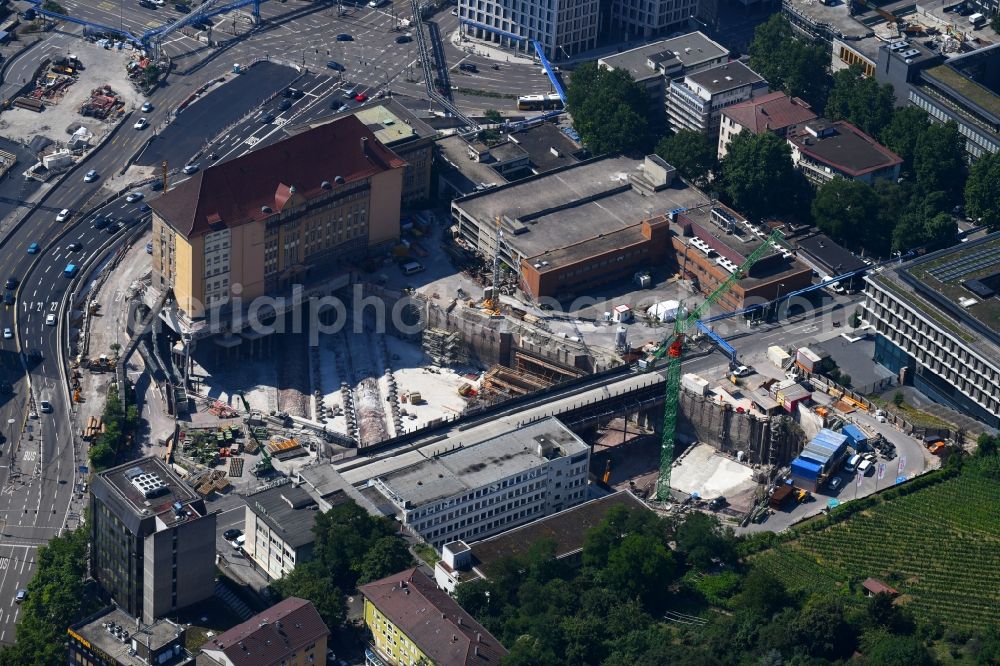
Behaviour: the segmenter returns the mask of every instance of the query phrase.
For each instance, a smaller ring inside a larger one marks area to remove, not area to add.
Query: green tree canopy
[[[908,172],[912,169],[914,154],[918,140],[930,124],[928,113],[917,107],[910,106],[899,108],[894,110],[891,121],[882,129],[880,136],[884,145],[897,154],[904,160],[904,170]]]
[[[926,127],[918,137],[914,147],[913,166],[915,181],[918,191],[927,192],[941,191],[947,193],[949,203],[953,205],[960,199],[962,187],[966,179],[966,166],[964,148],[965,142],[954,120],[947,123],[934,123]]]
[[[895,97],[892,85],[879,85],[874,78],[864,76],[860,65],[854,65],[849,68],[836,72],[833,76],[833,84],[827,100],[825,114],[831,120],[847,120],[863,131],[874,137],[880,135],[883,128],[889,124],[892,118]]]
[[[792,164],[790,147],[786,141],[769,132],[756,135],[750,132],[741,132],[732,139],[720,164],[718,183],[725,202],[752,220],[758,220],[770,215],[789,213],[800,213],[808,191],[808,186]]]
[[[757,26],[753,39],[749,47],[750,67],[767,79],[773,88],[780,88],[791,96],[800,97],[816,108],[822,108],[830,85],[827,71],[829,63],[829,53],[821,46],[796,39],[788,20],[780,14],[774,14],[768,21]]]
[[[839,178],[835,178],[820,188],[812,204],[812,213],[817,226],[839,243],[852,250],[858,251],[864,248],[870,253],[885,257],[891,244],[892,226],[887,227],[880,217],[880,202],[872,187],[862,182]]]
[[[736,561],[735,540],[731,528],[724,528],[716,516],[699,512],[695,512],[687,516],[683,522],[678,525],[675,536],[677,548],[684,555],[687,562],[702,571],[712,568],[715,559],[725,564]]]
[[[865,659],[863,663],[872,666],[933,666],[936,662],[927,649],[919,640],[912,636],[899,636],[881,632],[876,640],[866,641]]]
[[[676,133],[663,138],[656,147],[656,154],[675,167],[684,178],[697,184],[705,183],[716,162],[717,146],[703,133],[682,129]]]
[[[621,152],[630,154],[647,151],[650,143],[648,114],[650,105],[647,93],[643,87],[635,83],[630,74],[622,69],[610,70],[598,67],[596,62],[588,62],[575,69],[567,89],[567,108],[573,119],[573,125],[588,149],[596,155]]]
[[[965,202],[967,214],[974,218],[981,218],[982,222],[992,231],[1000,231],[1000,153],[982,155],[972,166],[965,187]]]

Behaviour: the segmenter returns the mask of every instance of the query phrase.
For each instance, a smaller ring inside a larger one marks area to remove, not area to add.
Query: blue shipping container
[[[822,465],[806,458],[798,457],[791,462],[791,472],[792,476],[797,476],[814,479],[818,477],[822,469]]]
[[[859,445],[864,446],[867,442],[867,435],[856,426],[852,424],[847,424],[842,428],[842,433],[847,436],[848,444],[857,449]]]

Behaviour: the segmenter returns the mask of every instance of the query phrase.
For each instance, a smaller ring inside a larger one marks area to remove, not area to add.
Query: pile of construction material
[[[231,487],[231,483],[226,477],[226,472],[221,470],[215,470],[201,474],[192,479],[191,484],[199,495],[206,498],[214,492],[222,493]]]
[[[89,442],[94,440],[98,436],[106,432],[106,429],[101,417],[95,416],[90,416],[85,427],[83,429],[81,435],[82,439]]]
[[[222,419],[234,418],[238,417],[238,412],[225,403],[217,400],[213,403],[209,409],[210,413]]]
[[[104,120],[117,112],[121,112],[124,108],[124,103],[118,94],[109,86],[103,86],[92,90],[90,98],[84,103],[80,109],[81,115]]]

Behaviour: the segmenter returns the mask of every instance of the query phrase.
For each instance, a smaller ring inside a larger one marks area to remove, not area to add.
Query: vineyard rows
[[[753,558],[754,564],[772,573],[793,590],[828,591],[843,583],[858,584],[870,575],[885,581],[906,595],[907,604],[919,618],[952,626],[984,628],[996,620],[1000,606],[1000,501],[1000,483],[984,475],[966,473],[936,485],[882,503],[820,532],[808,533],[794,541],[780,545]]]

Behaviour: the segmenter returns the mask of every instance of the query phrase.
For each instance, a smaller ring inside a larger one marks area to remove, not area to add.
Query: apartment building
[[[837,177],[864,182],[870,184],[880,179],[895,180],[899,177],[902,161],[900,157],[851,124],[845,121],[832,121],[822,118],[790,126],[786,129],[786,139],[791,146],[793,164],[814,184],[821,185]]]
[[[553,61],[571,57],[579,53],[596,47],[600,16],[600,0],[513,0],[509,2],[496,2],[492,0],[459,0],[458,9],[460,24],[464,32],[479,39],[492,41],[502,46],[528,53],[535,53],[532,42],[539,42],[547,58]]]
[[[798,98],[792,98],[783,92],[771,92],[724,109],[721,113],[718,143],[718,157],[720,161],[727,153],[728,145],[735,135],[743,131],[749,131],[755,134],[770,132],[782,138],[786,136],[788,127],[815,119],[817,116],[806,102]]]
[[[316,666],[327,662],[327,645],[330,632],[319,613],[311,601],[295,597],[288,597],[244,622],[212,638],[202,646],[202,652],[197,663],[209,666]]]
[[[401,522],[439,550],[446,543],[457,540],[472,541],[492,535],[581,503],[587,498],[590,448],[557,419],[550,417],[502,434],[478,444],[446,453],[374,479],[371,484],[394,505]]]
[[[864,317],[877,331],[874,359],[934,400],[975,418],[995,428],[1000,427],[1000,318],[1000,233],[994,233],[896,266],[886,267],[865,277]]]
[[[153,200],[152,283],[157,290],[172,290],[177,306],[188,320],[202,319],[209,310],[227,305],[235,293],[245,302],[264,295],[278,295],[294,284],[304,284],[343,270],[374,247],[381,247],[398,240],[404,161],[384,145],[356,116],[348,116],[202,170]]]
[[[208,511],[203,500],[158,458],[148,457],[100,472],[93,479],[90,498],[91,574],[113,601],[128,614],[150,624],[169,613],[211,597],[213,589],[216,524],[216,513]]]
[[[418,568],[411,568],[359,587],[364,599],[364,619],[372,639],[366,651],[366,666],[411,666],[419,664],[432,664],[436,666],[496,666],[508,652],[493,635]]]
[[[263,489],[246,495],[244,552],[253,565],[270,580],[279,579],[291,572],[297,564],[307,561],[311,558],[315,537],[313,529],[319,510],[317,501],[300,486],[294,485],[287,478],[283,483],[269,484]]]
[[[721,112],[725,108],[748,100],[768,92],[768,83],[740,61],[734,61],[702,71],[686,75],[681,79],[672,81],[667,92],[667,110],[668,122],[674,131],[685,129],[703,133],[715,140],[719,129]]]

